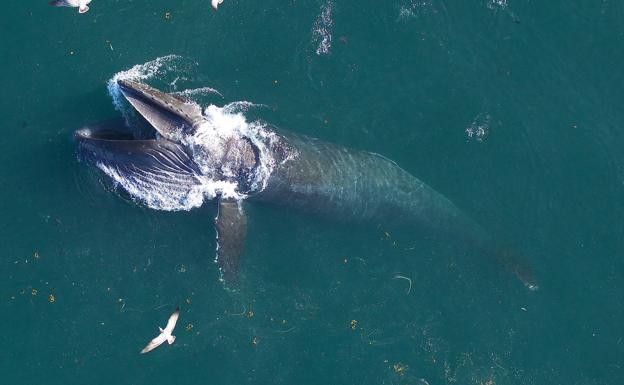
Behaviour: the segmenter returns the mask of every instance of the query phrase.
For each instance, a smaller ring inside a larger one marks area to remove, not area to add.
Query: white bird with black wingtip
[[[166,326],[164,329],[159,327],[160,334],[149,342],[140,352],[142,354],[146,353],[154,349],[159,346],[166,340],[170,346],[175,341],[176,337],[172,335],[172,333],[176,325],[177,321],[179,317],[179,306],[171,316],[170,316]]]

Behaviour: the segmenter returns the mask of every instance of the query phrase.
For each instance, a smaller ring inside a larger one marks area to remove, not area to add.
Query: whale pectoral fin
[[[243,249],[247,232],[247,219],[242,207],[242,203],[234,200],[225,200],[223,199],[219,201],[218,212],[215,221],[217,240],[216,261],[220,270],[222,280],[228,283],[235,283],[238,269],[240,255]]]

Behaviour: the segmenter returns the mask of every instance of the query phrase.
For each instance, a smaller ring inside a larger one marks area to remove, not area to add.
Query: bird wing
[[[175,326],[179,317],[179,308],[177,308],[175,312],[171,315],[164,330],[166,331],[164,332],[170,334],[172,333]]]
[[[154,349],[160,345],[166,340],[166,336],[162,332],[160,335],[150,341],[140,353],[143,354],[148,352]]]

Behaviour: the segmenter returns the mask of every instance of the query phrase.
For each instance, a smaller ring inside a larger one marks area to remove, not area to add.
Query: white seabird
[[[179,308],[177,308],[175,312],[170,316],[168,321],[166,327],[163,329],[159,327],[160,335],[150,341],[146,347],[139,353],[143,354],[146,353],[154,349],[160,345],[165,341],[172,345],[176,338],[176,337],[171,334],[175,328],[179,315]]]
[[[53,6],[60,7],[64,6],[65,7],[75,7],[79,8],[79,13],[86,13],[89,9],[88,4],[92,1],[90,0],[54,0],[49,2],[49,4]]]
[[[211,3],[213,8],[216,10],[218,9],[218,5],[219,5],[224,1],[222,0],[212,0]]]

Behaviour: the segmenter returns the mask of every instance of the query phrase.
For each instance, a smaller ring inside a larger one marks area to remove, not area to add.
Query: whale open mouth
[[[128,81],[119,81],[119,86],[122,93],[146,123],[148,134],[137,137],[135,127],[131,127],[121,118],[106,121],[84,127],[76,131],[74,135],[79,160],[97,167],[112,179],[115,184],[130,194],[133,198],[142,202],[153,208],[168,210],[187,209],[201,204],[202,173],[194,161],[190,152],[179,140],[186,131],[192,130],[196,121],[201,120],[201,111],[199,107],[142,84]]]

